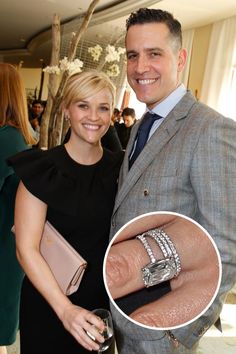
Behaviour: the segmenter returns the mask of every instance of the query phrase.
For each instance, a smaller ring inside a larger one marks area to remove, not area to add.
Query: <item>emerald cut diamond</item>
[[[172,258],[167,258],[153,262],[149,263],[149,264],[142,268],[143,280],[146,287],[149,287],[160,283],[171,279],[175,276],[176,272],[176,266],[174,258],[170,257]]]

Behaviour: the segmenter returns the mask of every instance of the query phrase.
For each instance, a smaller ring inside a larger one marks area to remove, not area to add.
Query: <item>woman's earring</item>
[[[65,121],[69,121],[70,119],[68,115],[66,115],[64,116],[65,120]]]

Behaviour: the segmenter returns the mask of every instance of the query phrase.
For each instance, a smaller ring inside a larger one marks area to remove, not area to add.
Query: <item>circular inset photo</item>
[[[103,270],[104,282],[110,300],[122,315],[136,324],[150,329],[167,330],[182,327],[197,319],[210,307],[216,296],[220,285],[222,269],[220,257],[216,244],[206,230],[195,221],[184,215],[171,212],[162,211],[144,214],[131,220],[118,231],[110,243],[105,256]]]

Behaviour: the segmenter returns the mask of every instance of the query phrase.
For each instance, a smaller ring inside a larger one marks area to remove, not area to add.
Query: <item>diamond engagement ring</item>
[[[181,264],[179,256],[173,243],[168,235],[161,229],[153,229],[135,237],[141,242],[149,256],[151,262],[141,269],[142,271],[142,275],[145,287],[150,287],[171,279],[178,276],[181,270]],[[163,254],[164,258],[159,260],[156,259],[154,255],[151,247],[147,240],[147,237],[150,237],[154,239],[161,250]]]

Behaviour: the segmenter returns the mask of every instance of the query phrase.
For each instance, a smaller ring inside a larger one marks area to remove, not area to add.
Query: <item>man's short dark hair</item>
[[[32,105],[39,104],[43,107],[44,107],[44,105],[43,101],[39,100],[34,100],[31,105],[34,106]]]
[[[180,22],[174,18],[172,14],[166,11],[165,11],[158,9],[141,8],[135,12],[131,13],[129,17],[126,22],[126,30],[128,31],[129,28],[134,25],[152,23],[164,23],[168,28],[172,36],[179,42],[179,45],[181,48],[182,44],[182,31]]]
[[[135,110],[132,108],[127,107],[123,109],[122,113],[122,117],[126,116],[130,116],[134,118],[135,118]]]

